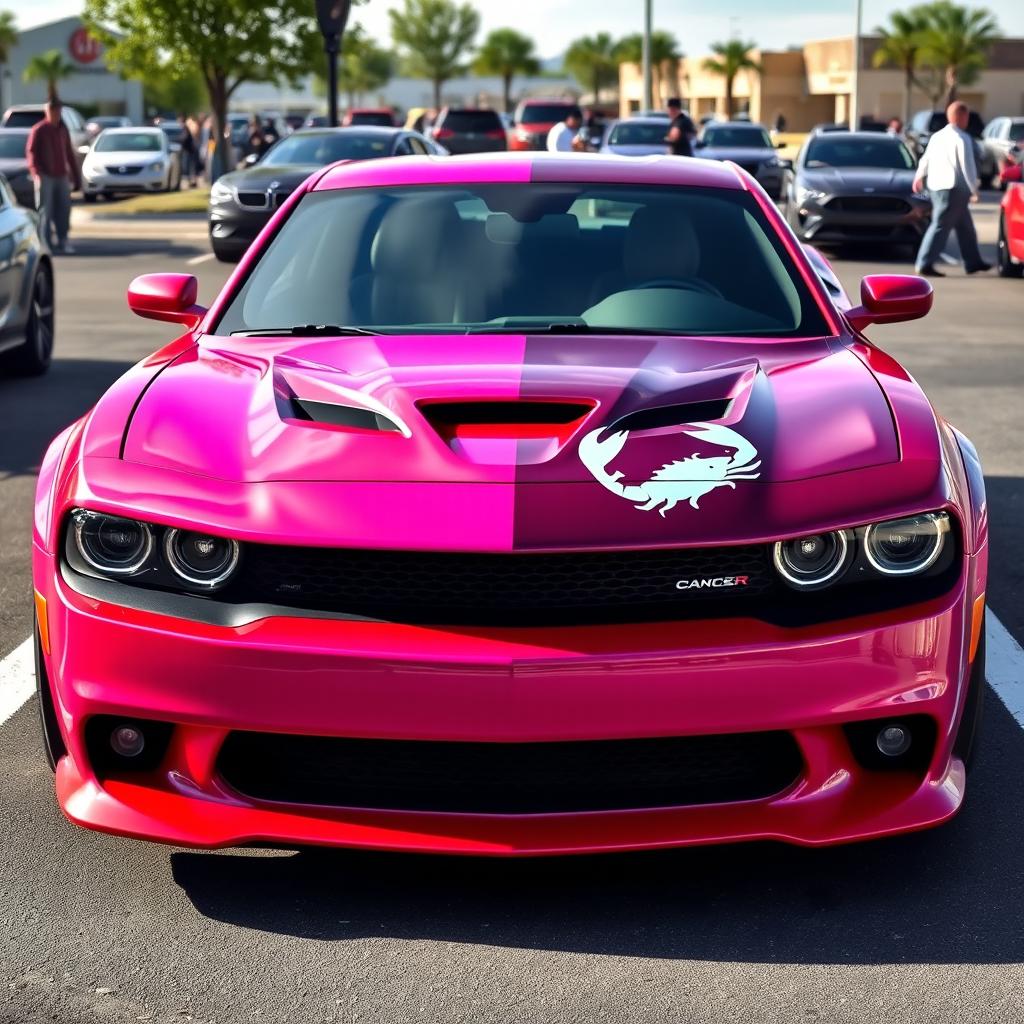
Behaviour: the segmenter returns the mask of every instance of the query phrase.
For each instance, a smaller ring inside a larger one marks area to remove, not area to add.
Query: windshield
[[[840,167],[909,170],[915,168],[915,162],[908,149],[900,140],[881,135],[877,139],[849,138],[832,137],[816,137],[808,146],[805,163],[807,168]]]
[[[24,158],[26,151],[27,135],[21,133],[8,135],[4,134],[0,135],[0,159],[17,159]]]
[[[627,121],[620,122],[613,127],[607,141],[612,145],[625,145],[664,146],[668,125],[664,123],[653,124],[649,123]]]
[[[774,148],[771,140],[764,129],[749,127],[709,127],[704,130],[702,138],[706,145],[710,147],[731,148]]]
[[[647,332],[796,337],[827,333],[822,314],[752,195],[744,191],[662,186],[531,183],[331,190],[305,195],[226,308],[217,331],[228,333],[307,325],[344,325],[391,333],[538,332],[567,328]]]
[[[489,110],[449,110],[443,117],[439,125],[449,130],[457,132],[484,132],[504,129],[496,112]]]
[[[281,141],[268,152],[261,162],[262,166],[301,165],[322,166],[340,160],[360,160],[386,156],[390,153],[392,141],[391,135],[368,134],[343,130],[335,133],[294,134]]]
[[[128,152],[162,152],[162,139],[153,132],[138,133],[105,131],[96,139],[95,150],[101,152],[123,151]]]
[[[4,122],[4,127],[17,128],[25,128],[33,126],[44,117],[44,112],[41,110],[13,110],[9,112]]]
[[[1009,140],[1015,142],[1024,141],[1024,121],[1012,123],[1009,130]]]
[[[540,104],[532,103],[522,105],[517,112],[516,123],[531,124],[553,124],[563,120],[572,106],[568,104]]]
[[[349,123],[353,125],[365,125],[389,127],[393,126],[394,121],[392,115],[386,111],[380,111],[365,110],[361,111],[354,111],[350,114]]]

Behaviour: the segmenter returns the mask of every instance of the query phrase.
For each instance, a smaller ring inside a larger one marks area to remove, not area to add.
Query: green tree
[[[389,10],[392,37],[405,59],[408,70],[413,76],[429,79],[433,85],[434,109],[440,108],[443,84],[465,70],[464,59],[478,32],[480,20],[478,12],[468,2],[458,5],[451,0],[404,0],[402,8]]]
[[[618,78],[618,61],[616,44],[608,33],[601,32],[593,36],[587,36],[574,40],[570,45],[564,57],[564,66],[583,86],[591,89],[596,103],[602,88],[616,85]]]
[[[24,81],[29,82],[42,80],[47,83],[47,99],[53,99],[57,97],[57,88],[58,82],[70,76],[75,70],[75,66],[65,60],[59,49],[52,49],[43,53],[34,55],[28,62],[23,72]]]
[[[747,70],[760,73],[760,66],[750,53],[757,47],[755,43],[733,39],[726,42],[717,42],[712,44],[711,49],[716,56],[707,58],[703,61],[702,67],[706,72],[724,77],[726,90],[726,113],[728,118],[732,119],[734,108],[734,99],[733,94],[735,78],[740,71]]]
[[[380,88],[391,79],[394,69],[394,62],[391,52],[379,46],[357,23],[345,32],[340,56],[338,77],[340,89],[346,93],[349,107],[354,106],[364,93]]]
[[[678,76],[678,67],[683,54],[674,35],[664,30],[654,30],[651,35],[650,56],[652,72],[653,96],[656,105],[660,104],[662,76],[668,76],[674,83]],[[640,65],[642,61],[643,41],[642,35],[636,33],[624,37],[615,48],[615,55],[618,63],[630,63]]]
[[[985,8],[969,8],[955,4],[948,0],[939,0],[922,8],[925,21],[922,39],[924,61],[942,73],[946,91],[946,104],[951,103],[957,98],[959,86],[973,84],[987,64],[988,51],[991,45],[1001,35],[995,16]]]
[[[15,15],[10,11],[0,11],[0,67],[6,65],[9,59],[10,50],[17,44],[18,38]]]
[[[176,115],[195,114],[203,110],[206,102],[206,90],[204,80],[198,71],[193,68],[181,68],[167,63],[160,73],[147,78],[143,83],[145,108],[160,113],[172,112]]]
[[[922,7],[914,7],[904,11],[895,11],[890,16],[888,26],[877,27],[875,31],[880,37],[881,41],[872,58],[875,67],[893,66],[900,69],[904,75],[903,118],[904,126],[908,123],[911,117],[912,89],[916,85],[922,88],[927,88],[919,77],[919,71],[923,63],[924,33],[926,25],[926,16]]]
[[[227,145],[223,134],[230,98],[243,82],[286,80],[295,84],[312,67],[309,63],[319,37],[312,0],[267,0],[257,4],[247,0],[98,0],[85,0],[85,19],[91,31],[105,42],[108,65],[128,75],[146,79],[159,75],[166,66],[197,70],[204,82],[217,140],[216,170],[226,167]]]
[[[502,78],[504,111],[509,112],[511,104],[511,86],[515,74],[536,75],[540,70],[540,63],[535,54],[533,40],[509,28],[493,30],[486,38],[473,63],[474,72],[483,75],[496,75]]]

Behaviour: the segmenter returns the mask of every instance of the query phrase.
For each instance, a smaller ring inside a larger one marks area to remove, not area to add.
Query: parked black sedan
[[[20,205],[29,209],[35,209],[35,187],[29,172],[26,151],[27,141],[31,130],[14,128],[0,128],[0,171],[6,179]]]
[[[783,202],[786,217],[801,240],[819,245],[865,242],[899,245],[917,245],[927,226],[931,210],[927,196],[912,193],[916,162],[901,138],[874,132],[830,132],[810,135],[784,179]]]
[[[36,376],[45,373],[51,362],[54,338],[54,299],[53,272],[50,254],[37,229],[38,218],[35,212],[18,204],[7,180],[0,175],[0,309],[4,310],[0,323],[0,375]]]
[[[237,261],[280,205],[295,188],[318,168],[340,160],[359,160],[410,155],[445,155],[448,150],[418,133],[395,128],[365,126],[299,130],[285,137],[268,150],[262,159],[240,170],[220,177],[210,189],[209,232],[212,250],[218,259],[225,262]]]

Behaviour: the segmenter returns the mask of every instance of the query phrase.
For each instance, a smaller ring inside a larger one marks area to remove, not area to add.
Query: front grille
[[[900,215],[908,213],[911,208],[909,201],[895,197],[863,195],[865,196],[842,196],[831,199],[825,206],[830,212],[848,213],[890,213]]]
[[[622,622],[684,617],[712,602],[717,607],[732,600],[744,606],[778,586],[764,546],[742,546],[700,549],[550,554],[494,554],[326,549],[248,544],[238,575],[220,595],[223,600],[258,602],[399,621],[456,625],[492,623],[518,625],[609,621]],[[679,581],[722,580],[746,578],[745,584],[677,588]]]
[[[236,192],[239,205],[249,208],[258,209],[265,209],[268,205],[268,197],[266,192],[262,191],[242,190]]]
[[[325,806],[485,814],[538,814],[694,805],[761,799],[777,794],[797,780],[804,762],[790,733],[772,732],[693,737],[539,743],[485,743],[373,740],[233,732],[226,739],[217,761],[220,774],[233,789],[254,799]]]
[[[129,175],[139,173],[142,169],[142,165],[118,165],[116,166],[108,166],[106,169],[107,173],[114,175]]]
[[[292,189],[288,191],[279,191],[272,193],[271,202],[272,208],[275,209],[279,208],[291,194]]]

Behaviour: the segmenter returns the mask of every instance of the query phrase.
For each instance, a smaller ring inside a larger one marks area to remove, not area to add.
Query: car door
[[[6,180],[0,175],[0,348],[8,347],[10,342],[20,342],[28,302],[26,290],[31,248],[32,226],[29,215],[17,204]]]

